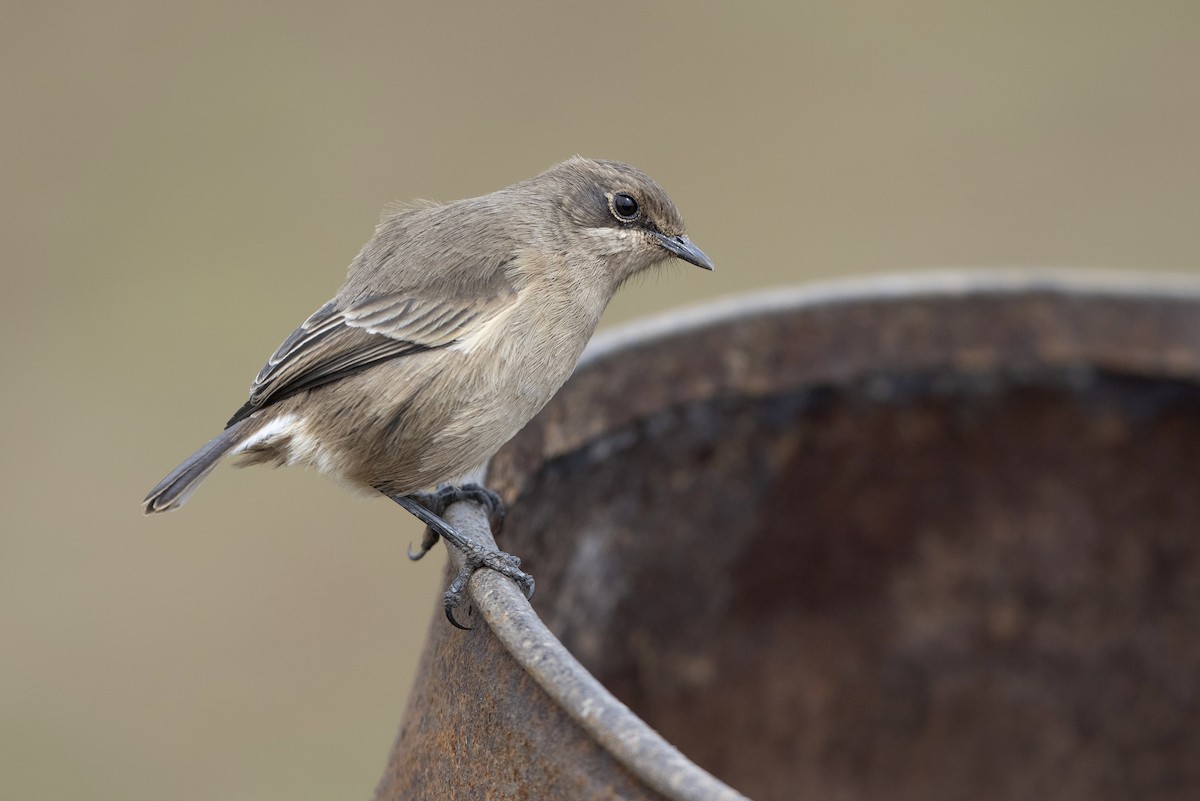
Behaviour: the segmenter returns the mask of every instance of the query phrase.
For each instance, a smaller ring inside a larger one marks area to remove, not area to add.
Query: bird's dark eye
[[[618,193],[613,196],[612,201],[612,208],[616,217],[627,222],[634,219],[638,216],[639,209],[637,201],[630,195],[626,193]]]

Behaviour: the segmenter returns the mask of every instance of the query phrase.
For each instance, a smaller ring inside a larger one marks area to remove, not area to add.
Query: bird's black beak
[[[654,232],[654,236],[663,248],[678,258],[709,271],[713,271],[715,267],[709,258],[684,235],[674,236],[668,236],[660,232]]]

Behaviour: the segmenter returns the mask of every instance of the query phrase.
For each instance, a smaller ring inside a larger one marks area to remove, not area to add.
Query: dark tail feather
[[[231,426],[193,453],[160,482],[148,495],[143,503],[143,511],[147,514],[169,511],[182,505],[201,482],[231,450],[243,440],[242,431],[248,419]]]

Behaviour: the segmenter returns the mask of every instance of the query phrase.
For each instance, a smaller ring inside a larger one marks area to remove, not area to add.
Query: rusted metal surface
[[[430,694],[410,700],[408,719],[417,721],[411,731],[406,723],[385,779],[387,798],[435,797],[440,798],[703,799],[707,801],[745,801],[743,797],[696,766],[618,701],[578,663],[545,626],[511,582],[486,570],[474,574],[470,588],[478,618],[487,622],[465,636],[484,636],[483,643],[463,643],[461,632],[434,624],[420,675],[433,677],[420,688]],[[494,546],[482,509],[472,504],[458,504],[447,511],[447,521],[477,541]],[[464,647],[474,649],[466,665],[457,654]],[[483,688],[490,699],[484,709],[478,702]]]
[[[1200,284],[1060,275],[1033,278],[941,276],[778,293],[613,334],[600,341],[553,403],[492,462],[489,481],[511,504],[502,542],[538,579],[537,612],[566,648],[612,693],[701,767],[754,799],[1194,798],[1200,796],[1200,459]],[[639,732],[537,627],[515,587],[482,572],[473,581],[476,629],[464,635],[435,616],[418,680],[379,798],[715,798],[730,791]],[[479,524],[470,507],[452,509],[460,527]]]

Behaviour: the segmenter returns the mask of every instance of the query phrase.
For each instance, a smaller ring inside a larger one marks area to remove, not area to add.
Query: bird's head
[[[604,264],[618,283],[639,272],[671,258],[677,258],[710,271],[714,269],[712,262],[687,236],[681,215],[665,191],[642,171],[623,163],[588,159],[577,156],[561,163],[526,183],[552,201],[559,224],[555,235],[559,241],[551,244],[564,250],[569,260]]]

